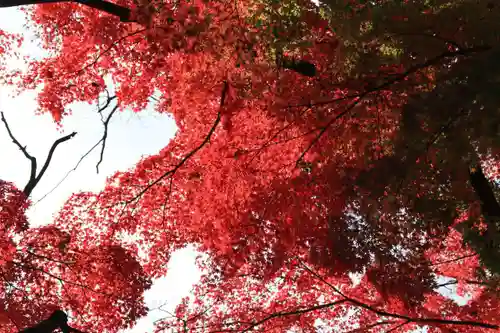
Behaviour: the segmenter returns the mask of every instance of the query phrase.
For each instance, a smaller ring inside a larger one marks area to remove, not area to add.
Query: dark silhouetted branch
[[[33,206],[37,204],[44,199],[49,195],[63,183],[69,176],[72,172],[76,171],[79,166],[84,159],[102,142],[106,139],[104,136],[108,137],[107,136],[107,127],[110,119],[115,110],[114,109],[103,123],[105,127],[105,133],[101,139],[97,142],[83,155],[80,158],[74,167],[66,173],[64,177],[48,192],[42,196],[39,200],[34,203]],[[99,107],[97,111],[100,115],[105,110],[116,97],[117,96],[109,96],[109,93],[108,93],[106,101],[103,106]],[[99,164],[103,158],[104,146],[101,151],[100,161],[96,166],[97,169]],[[98,168],[97,171],[98,173]]]
[[[105,12],[111,15],[119,17],[122,22],[133,22],[131,12],[129,8],[110,2],[102,0],[77,0],[73,1],[69,0],[0,0],[0,7],[13,7],[25,5],[32,5],[48,3],[71,2],[77,3],[94,8],[101,11]]]
[[[471,280],[462,280],[461,282],[468,284],[482,286],[491,286],[491,284],[485,281]],[[445,287],[455,285],[457,285],[460,281],[459,279],[453,278],[454,279],[442,283],[435,286],[438,288]]]
[[[275,318],[283,317],[288,316],[301,315],[310,312],[316,311],[327,308],[347,302],[348,300],[345,299],[310,307],[305,308],[301,308],[294,310],[290,311],[276,312],[252,324],[240,332],[247,332],[252,330],[256,327],[261,325],[266,322]]]
[[[1,119],[5,126],[10,137],[14,143],[23,153],[28,160],[30,160],[31,165],[30,176],[29,180],[22,192],[28,197],[30,196],[33,190],[42,178],[48,167],[55,151],[55,150],[59,144],[69,140],[78,133],[74,132],[58,139],[53,143],[50,149],[46,159],[40,171],[37,176],[37,162],[35,157],[31,155],[27,152],[26,146],[23,147],[18,140],[14,137],[8,124],[4,116],[4,112],[1,112]]]
[[[100,141],[98,142],[102,142],[100,157],[98,162],[96,165],[96,172],[99,173],[99,165],[102,163],[103,159],[104,152],[106,144],[106,140],[108,135],[108,127],[110,119],[119,107],[118,103],[112,110],[108,116],[104,122],[103,120],[104,130],[103,135]]]
[[[391,325],[397,323],[396,321],[380,321],[358,328],[357,328],[347,332],[348,333],[364,333],[369,331],[375,327],[380,326],[387,325]]]
[[[437,318],[428,318],[412,317],[400,314],[388,312],[369,305],[358,300],[350,297],[341,292],[339,289],[327,281],[319,274],[310,268],[301,260],[297,258],[304,269],[331,288],[336,293],[345,298],[346,301],[354,305],[372,312],[380,316],[400,319],[405,321],[404,325],[411,322],[423,324],[467,326],[478,327],[489,329],[499,329],[498,325],[481,322],[466,320],[452,320]]]
[[[433,263],[429,266],[436,266],[445,264],[450,263],[454,263],[461,260],[472,257],[479,255],[476,253],[472,254],[469,254],[465,255],[455,258],[446,260]]]

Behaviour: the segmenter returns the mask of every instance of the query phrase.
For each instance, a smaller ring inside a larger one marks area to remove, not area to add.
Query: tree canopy
[[[0,185],[1,250],[0,273],[0,332],[9,332],[48,313],[56,306],[71,310],[81,330],[114,332],[131,325],[147,312],[142,299],[153,278],[164,276],[171,252],[191,244],[209,257],[198,262],[205,275],[172,315],[156,323],[157,332],[254,332],[409,332],[425,325],[428,332],[491,332],[500,325],[500,206],[496,198],[499,156],[500,6],[493,1],[459,0],[326,0],[316,4],[306,0],[118,1],[114,5],[131,10],[127,20],[102,7],[101,1],[38,3],[24,10],[50,56],[41,60],[30,59],[26,73],[2,68],[1,79],[21,91],[42,87],[38,96],[39,112],[49,112],[57,123],[70,115],[70,103],[81,101],[92,103],[105,96],[105,108],[143,110],[154,91],[161,94],[156,111],[174,115],[179,130],[175,138],[157,154],[144,158],[131,170],[114,174],[100,193],[74,193],[50,225],[33,229],[25,218],[30,191],[20,191],[4,180]],[[469,301],[461,306],[436,290],[445,285],[456,285],[458,294],[468,295]],[[19,37],[2,34],[2,57],[8,57]],[[115,93],[112,97],[103,79],[111,77]]]

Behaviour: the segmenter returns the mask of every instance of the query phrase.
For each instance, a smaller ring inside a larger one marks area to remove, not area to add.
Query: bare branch
[[[37,201],[33,204],[33,206],[37,204],[49,195],[63,183],[69,176],[72,172],[76,171],[76,170],[84,159],[100,144],[102,139],[101,139],[83,155],[82,155],[77,163],[73,168],[73,169],[69,170],[63,178],[48,192],[44,195]]]
[[[29,196],[34,188],[38,183],[46,171],[49,165],[55,151],[55,150],[59,144],[64,142],[67,141],[72,138],[78,133],[75,132],[70,133],[72,134],[67,135],[56,140],[52,145],[50,149],[44,164],[41,170],[35,179],[30,179],[30,182],[28,183],[23,191],[27,196]]]
[[[108,116],[105,121],[103,121],[104,128],[104,132],[102,137],[100,141],[98,142],[102,142],[102,144],[99,161],[98,162],[96,166],[96,170],[98,174],[99,172],[99,165],[102,163],[103,159],[104,152],[106,144],[106,140],[108,135],[108,125],[111,118],[116,111],[119,107],[118,103],[112,110]],[[107,102],[106,107],[110,104],[108,103]]]
[[[0,114],[1,115],[1,119],[5,126],[9,136],[12,140],[15,145],[19,148],[27,159],[31,161],[30,179],[32,179],[36,178],[36,174],[37,164],[36,158],[30,155],[27,151],[26,146],[23,147],[18,140],[14,137],[6,120],[2,111]]]
[[[31,155],[27,152],[26,146],[23,147],[18,140],[14,137],[6,120],[2,111],[1,114],[1,119],[5,126],[9,135],[12,140],[18,147],[23,153],[28,160],[30,160],[31,165],[30,176],[29,180],[22,192],[28,197],[30,196],[33,190],[42,178],[48,167],[55,151],[55,150],[59,144],[69,140],[78,133],[74,132],[58,139],[53,143],[50,149],[46,159],[40,171],[37,176],[37,162],[35,157]]]
[[[66,173],[64,177],[48,192],[42,196],[39,200],[34,203],[33,206],[37,204],[44,199],[49,195],[56,189],[68,178],[70,174],[76,170],[84,159],[102,142],[107,138],[107,127],[109,122],[112,115],[115,111],[114,109],[103,123],[105,128],[105,132],[102,138],[97,142],[83,155],[80,158],[74,167]],[[109,93],[106,101],[103,106],[98,108],[97,112],[101,114],[110,104],[117,96],[109,96]],[[102,148],[99,162],[96,166],[98,173],[98,167],[102,160],[104,151],[104,147],[105,143],[104,142]]]
[[[460,279],[453,277],[452,279],[446,282],[437,285],[436,287],[438,288],[445,287],[453,285],[457,285],[460,282],[461,282],[472,285],[483,286],[488,287],[492,287],[492,289],[497,290],[491,283],[486,281],[472,280],[468,279],[460,281],[461,280]]]
[[[100,106],[98,107],[98,111],[96,112],[100,113],[106,109],[114,99],[118,98],[117,97],[116,95],[112,96],[110,96],[109,92],[106,88],[105,90],[106,94],[106,101],[102,107]],[[99,99],[98,101],[98,106],[99,104]]]

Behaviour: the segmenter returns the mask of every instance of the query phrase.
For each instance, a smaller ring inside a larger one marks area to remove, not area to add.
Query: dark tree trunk
[[[470,169],[470,181],[473,188],[476,194],[481,202],[482,212],[485,217],[500,219],[500,206],[496,198],[488,180],[485,176],[480,166],[479,165]]]

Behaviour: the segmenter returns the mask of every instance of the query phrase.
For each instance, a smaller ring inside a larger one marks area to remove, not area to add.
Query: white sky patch
[[[52,190],[90,148],[101,139],[104,129],[96,105],[81,103],[71,105],[72,115],[64,119],[62,131],[57,129],[50,115],[35,116],[37,106],[35,92],[27,92],[12,98],[12,87],[0,86],[0,111],[4,112],[5,116],[14,135],[32,156],[36,157],[40,169],[53,142],[57,139],[74,131],[78,133],[74,138],[59,145],[47,171],[33,192],[32,199],[35,204],[28,212],[28,218],[33,226],[51,223],[53,215],[60,209],[68,197],[73,193],[81,191],[99,191],[104,187],[106,178],[118,171],[123,171],[132,167],[144,156],[158,153],[174,136],[177,128],[174,120],[170,116],[154,112],[152,103],[144,112],[136,113],[128,110],[114,114],[108,126],[108,135],[103,161],[98,175],[95,167],[100,155],[100,147],[98,147],[84,159],[77,169],[69,175],[67,179],[40,202],[35,203]],[[199,279],[200,273],[195,264],[196,253],[191,247],[174,253],[168,264],[170,269],[167,276],[157,280],[145,295],[147,306],[152,309],[164,303],[164,309],[173,310],[182,297],[188,295],[191,288]],[[9,138],[3,123],[0,123],[0,179],[12,182],[21,189],[26,185],[29,177],[30,163]],[[22,33],[26,41],[20,52],[40,59],[46,54],[40,47],[35,35],[24,28],[25,21],[24,14],[16,8],[1,8],[0,13],[1,17],[0,28],[8,32]],[[154,321],[166,315],[160,311],[156,310],[151,312],[127,333],[137,333],[152,332]],[[21,68],[24,64],[19,59],[11,59],[10,65]]]
[[[195,265],[186,265],[186,258],[193,258],[197,255],[195,251],[191,246],[173,253],[168,265],[169,272],[166,277],[155,280],[152,288],[145,293],[145,301],[150,310],[147,316],[138,321],[137,325],[132,330],[124,330],[123,333],[153,332],[154,326],[154,322],[163,318],[170,316],[168,312],[173,313],[177,304],[182,300],[182,298],[189,294],[192,287],[199,279],[201,274]],[[157,295],[165,295],[161,299]]]
[[[457,284],[448,284],[450,285],[443,286],[436,289],[437,292],[443,296],[450,299],[454,301],[457,305],[462,306],[466,305],[472,298],[472,295],[466,294],[463,297],[457,294]],[[454,281],[455,279],[443,276],[436,276],[436,282],[438,285],[445,284],[451,281]]]

